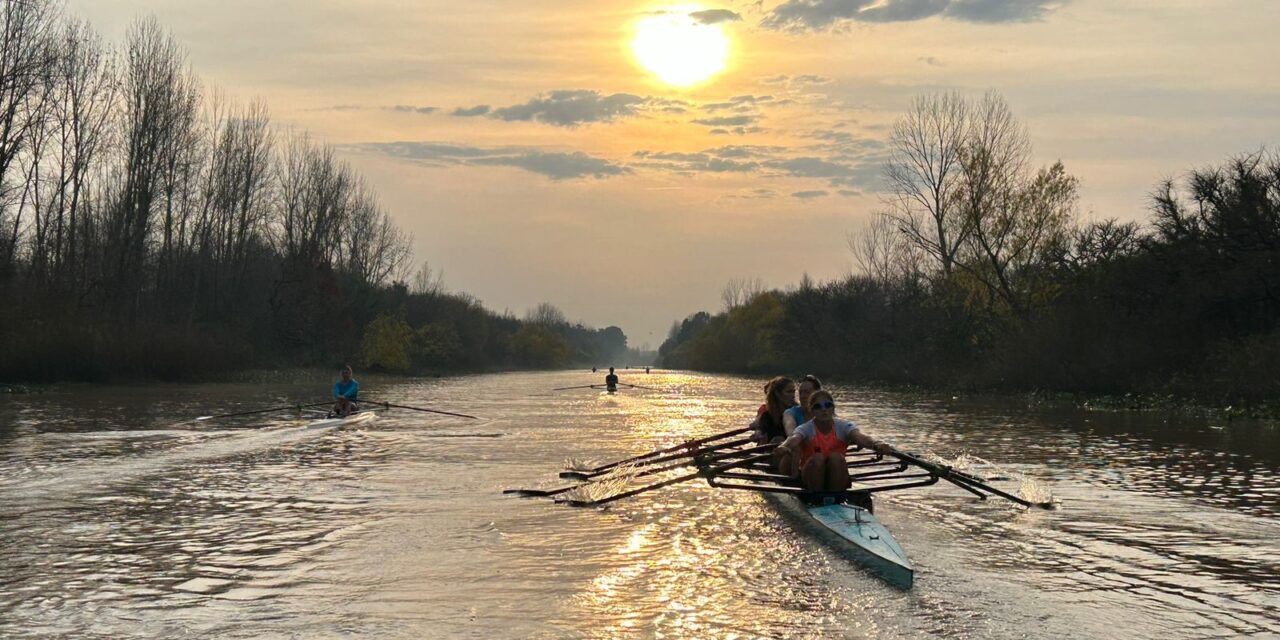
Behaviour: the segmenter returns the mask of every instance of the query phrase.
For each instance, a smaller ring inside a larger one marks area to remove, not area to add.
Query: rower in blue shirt
[[[333,394],[336,401],[333,410],[334,416],[346,416],[358,410],[356,405],[359,389],[359,384],[352,376],[352,370],[350,366],[345,366],[341,372],[341,380],[335,383],[333,389]]]

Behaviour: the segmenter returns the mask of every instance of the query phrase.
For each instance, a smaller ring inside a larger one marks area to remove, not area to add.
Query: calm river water
[[[414,380],[365,378],[365,392],[393,402],[477,414],[481,422],[403,411],[357,427],[315,430],[276,416],[192,423],[183,417],[325,398],[329,383],[76,388],[0,398],[0,638],[393,638],[834,637],[861,638],[1220,638],[1280,636],[1280,432],[1272,425],[1196,418],[1054,410],[1014,399],[983,402],[835,387],[840,414],[900,448],[949,456],[968,452],[1030,477],[1063,502],[1055,511],[1025,511],[941,485],[882,496],[876,511],[916,564],[916,586],[910,593],[893,590],[792,526],[755,493],[721,491],[695,481],[592,510],[503,495],[503,488],[560,485],[555,475],[569,459],[605,461],[745,424],[759,401],[762,380],[669,372],[622,372],[622,380],[664,390],[627,390],[612,397],[591,389],[552,393],[550,388],[597,382],[601,376],[579,371]]]

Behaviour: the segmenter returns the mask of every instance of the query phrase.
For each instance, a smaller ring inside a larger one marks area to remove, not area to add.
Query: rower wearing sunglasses
[[[863,433],[856,424],[835,417],[835,404],[832,395],[824,390],[817,390],[809,398],[809,408],[813,419],[801,425],[778,447],[776,459],[780,473],[799,479],[805,490],[820,492],[837,492],[847,490],[851,484],[845,456],[847,446],[852,444],[884,454],[893,450],[890,446]]]

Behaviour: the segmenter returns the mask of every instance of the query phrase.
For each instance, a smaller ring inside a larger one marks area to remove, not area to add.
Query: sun
[[[668,10],[645,18],[636,23],[635,35],[630,44],[637,63],[668,85],[686,87],[705,81],[723,70],[726,65],[730,47],[729,39],[718,25],[703,24],[689,16],[691,9]]]

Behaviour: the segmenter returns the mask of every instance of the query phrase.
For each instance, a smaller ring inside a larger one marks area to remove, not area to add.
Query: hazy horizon
[[[1280,141],[1280,80],[1271,69],[1280,10],[1268,0],[1243,0],[1224,3],[1050,0],[803,0],[688,4],[601,2],[367,3],[200,1],[163,4],[138,0],[67,0],[68,7],[117,44],[131,21],[152,13],[186,47],[196,74],[233,101],[264,99],[277,126],[304,128],[333,145],[364,175],[401,227],[414,234],[415,258],[443,271],[447,288],[475,295],[491,309],[519,314],[541,302],[554,303],[573,321],[623,328],[632,347],[658,347],[672,321],[721,306],[720,292],[730,279],[761,278],[770,288],[794,285],[805,272],[822,281],[853,269],[844,237],[874,213],[887,129],[915,95],[936,90],[999,91],[1029,130],[1040,165],[1060,159],[1081,181],[1083,215],[1145,221],[1148,195],[1157,181]],[[724,69],[689,87],[675,87],[638,63],[631,45],[637,24],[661,12],[721,31],[729,43]]]

